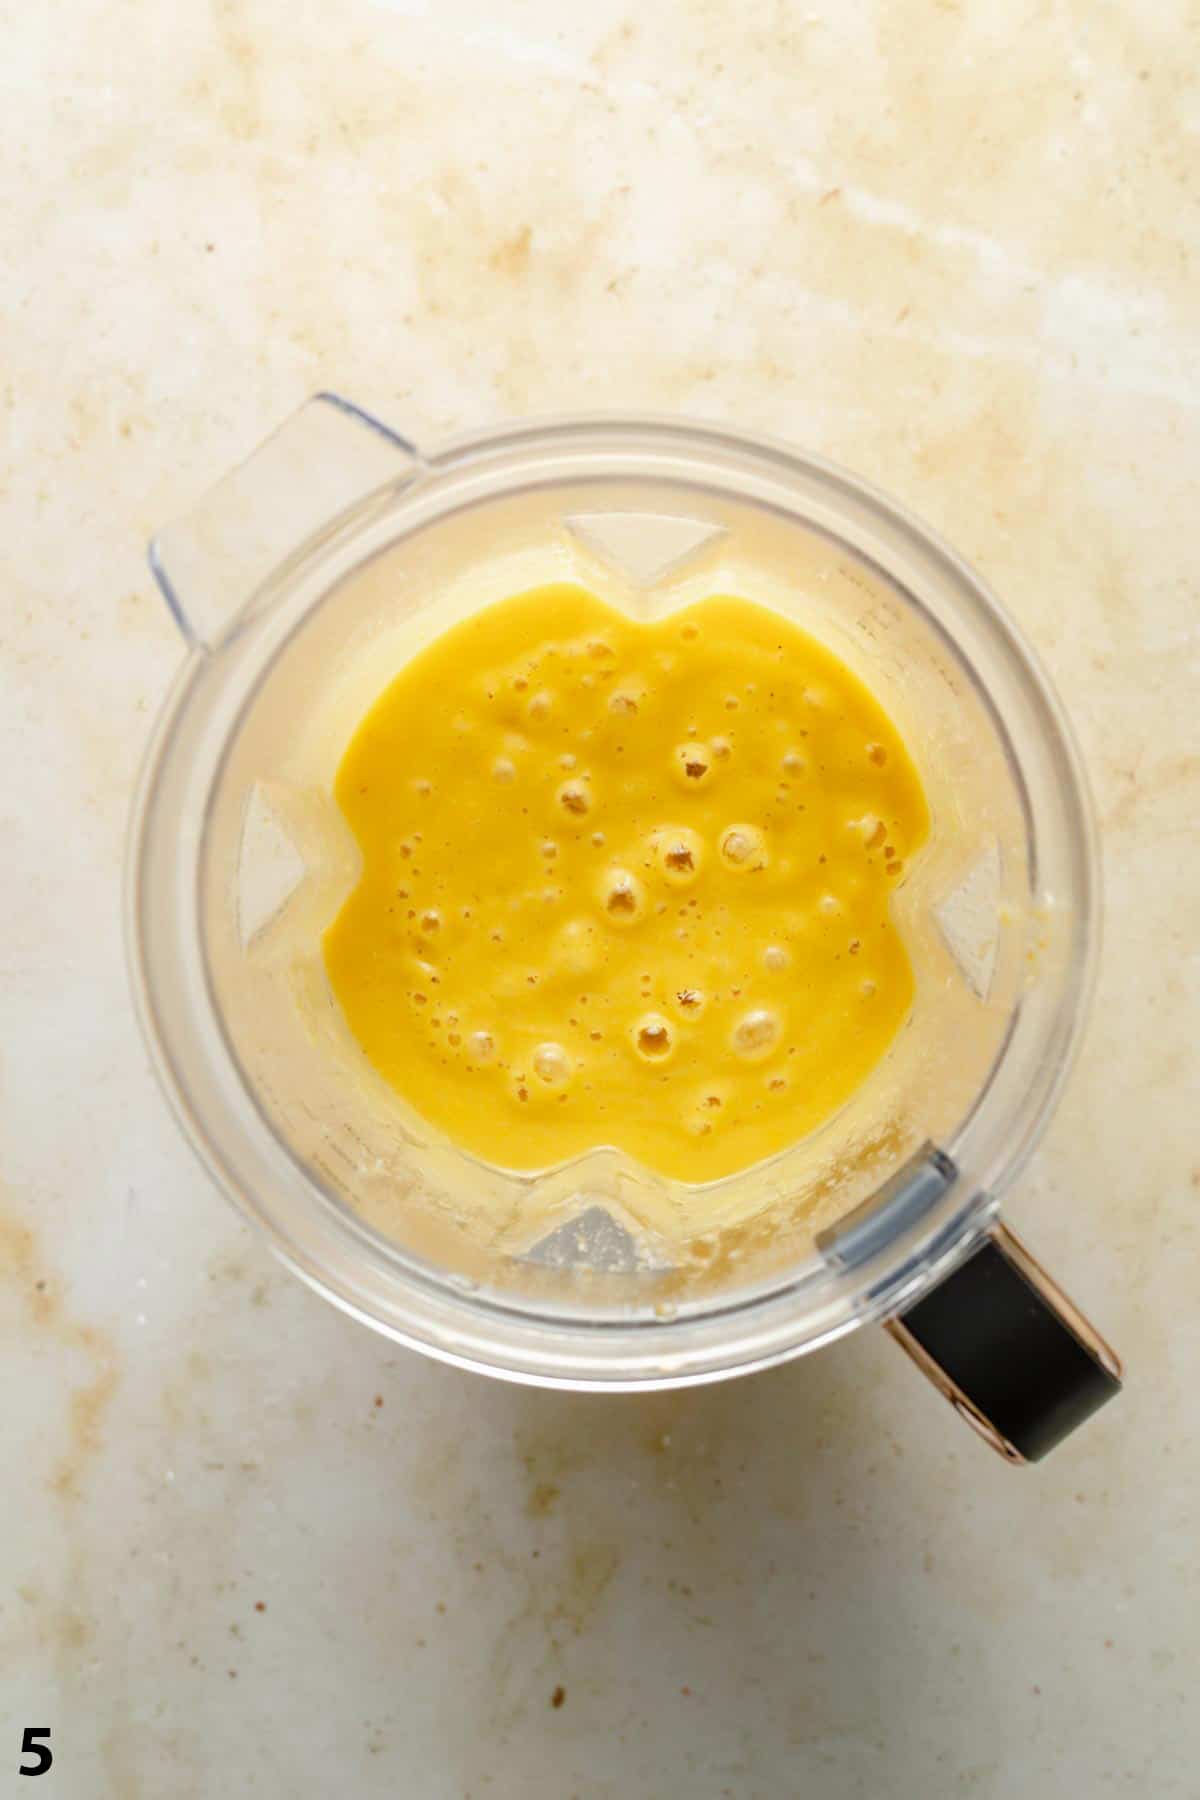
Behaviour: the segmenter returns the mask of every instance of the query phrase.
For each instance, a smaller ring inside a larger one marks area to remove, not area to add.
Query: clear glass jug
[[[1096,941],[1096,861],[1089,801],[1077,753],[1058,703],[1015,627],[966,566],[883,496],[817,459],[707,426],[652,419],[562,421],[481,432],[425,453],[340,397],[320,394],[151,548],[151,563],[188,646],[149,749],[134,809],[128,868],[129,953],[140,1017],[159,1076],[182,1126],[216,1181],[299,1275],[366,1324],[444,1359],[518,1380],[585,1389],[676,1385],[746,1372],[818,1347],[863,1322],[883,1320],[969,1421],[1012,1461],[1035,1459],[1119,1387],[1119,1361],[997,1219],[997,1201],[1043,1130],[1071,1059],[1088,998]],[[656,616],[722,590],[774,607],[829,644],[878,694],[912,748],[931,804],[932,839],[896,894],[917,976],[913,1015],[875,1075],[821,1131],[749,1172],[696,1190],[654,1176],[609,1148],[528,1176],[490,1168],[441,1139],[372,1073],[343,1023],[324,976],[319,937],[356,879],[357,851],[331,798],[334,771],[356,723],[405,658],[446,625],[495,600],[549,580],[576,580],[637,617]]]

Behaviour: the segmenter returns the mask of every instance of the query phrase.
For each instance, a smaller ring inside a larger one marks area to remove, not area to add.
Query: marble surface
[[[1195,1795],[1200,1738],[1195,1496],[1198,1486],[1197,814],[1195,496],[1200,460],[1197,13],[1185,0],[1102,10],[1080,0],[768,3],[485,0],[195,0],[176,8],[70,0],[10,12],[0,86],[0,197],[4,209],[0,634],[0,1017],[3,1021],[0,1336],[7,1375],[0,1494],[0,1792],[14,1791],[20,1729],[49,1724],[57,1757],[45,1791],[81,1800],[224,1794],[777,1800],[781,1796]],[[285,1275],[209,1187],[167,1117],[130,1018],[117,893],[127,802],[142,746],[181,649],[142,561],[147,536],[319,386],[344,390],[421,440],[507,416],[601,405],[700,413],[810,444],[897,493],[982,567],[1043,652],[1084,739],[1104,824],[1108,933],[1096,1015],[1068,1095],[1008,1211],[1127,1355],[1128,1393],[1040,1469],[1010,1473],[960,1427],[879,1333],[744,1383],[654,1398],[572,1398],[503,1387],[405,1355],[339,1316]]]

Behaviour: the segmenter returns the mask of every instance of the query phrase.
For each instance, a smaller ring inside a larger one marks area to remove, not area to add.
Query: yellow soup
[[[839,1108],[880,1061],[911,1007],[914,978],[889,900],[929,828],[924,792],[900,736],[871,694],[830,652],[772,611],[719,595],[654,624],[632,622],[573,585],[520,593],[444,633],[404,668],[361,723],[340,765],[335,796],[362,849],[362,878],[323,940],[327,972],[350,1027],[370,1062],[420,1114],[466,1150],[505,1169],[542,1169],[598,1145],[616,1145],[650,1169],[692,1184],[730,1175],[796,1142]]]

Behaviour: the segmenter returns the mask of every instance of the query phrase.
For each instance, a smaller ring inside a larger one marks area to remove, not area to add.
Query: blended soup
[[[362,850],[362,877],[323,939],[332,989],[365,1056],[417,1113],[469,1153],[507,1170],[541,1170],[600,1145],[616,1146],[653,1172],[691,1184],[729,1176],[791,1145],[830,1118],[879,1063],[911,1009],[914,976],[890,901],[930,826],[922,786],[901,737],[870,691],[830,651],[770,609],[718,595],[654,623],[631,621],[579,587],[555,585],[516,595],[447,630],[402,669],[360,724],[337,771],[336,798]]]

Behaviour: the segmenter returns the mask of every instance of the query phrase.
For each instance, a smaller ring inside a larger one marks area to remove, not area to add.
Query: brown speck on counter
[[[255,1602],[255,1611],[259,1613],[265,1613],[266,1609],[266,1603],[260,1600]]]
[[[23,1294],[30,1325],[64,1347],[81,1353],[87,1369],[84,1380],[70,1391],[67,1410],[67,1442],[48,1483],[51,1492],[66,1505],[79,1502],[90,1465],[102,1445],[107,1413],[119,1382],[119,1366],[115,1344],[107,1333],[73,1320],[47,1278],[34,1273],[42,1260],[33,1233],[21,1223],[0,1213],[0,1281],[11,1280]]]
[[[553,1691],[550,1704],[555,1709],[561,1708],[564,1703],[566,1697],[565,1688],[558,1684]]]
[[[543,1481],[535,1484],[528,1501],[527,1510],[530,1515],[536,1517],[543,1517],[551,1512],[560,1495],[561,1489],[554,1483]]]
[[[377,1393],[374,1398],[374,1408],[382,1408],[384,1403],[383,1396]]]
[[[527,223],[511,237],[496,245],[489,256],[487,265],[497,273],[516,277],[526,271],[531,259],[532,230]]]

